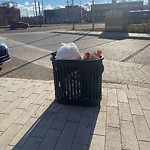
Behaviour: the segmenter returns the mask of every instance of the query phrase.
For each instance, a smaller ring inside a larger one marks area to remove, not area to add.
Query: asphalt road
[[[89,51],[90,52],[98,50],[102,50],[103,54],[107,60],[112,60],[122,62],[127,62],[148,65],[150,65],[150,55],[149,51],[150,47],[149,44],[150,44],[149,40],[137,39],[124,39],[120,40],[99,38],[99,36],[89,36],[73,34],[57,33],[54,31],[65,30],[62,28],[58,28],[41,28],[38,30],[37,28],[33,29],[8,31],[10,30],[1,31],[0,39],[6,43],[10,48],[11,55],[12,57],[11,61],[6,63],[1,66],[0,76],[7,77],[21,78],[41,80],[48,80],[53,79],[52,72],[52,68],[50,59],[50,53],[57,50],[61,45],[63,43],[74,42],[78,47],[81,53]],[[70,26],[68,29],[69,30]]]

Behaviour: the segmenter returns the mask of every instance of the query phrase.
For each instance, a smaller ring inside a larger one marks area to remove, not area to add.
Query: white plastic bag
[[[80,60],[81,58],[80,52],[79,51],[77,47],[74,43],[62,43],[62,45],[57,51],[56,55],[56,59],[61,60]]]

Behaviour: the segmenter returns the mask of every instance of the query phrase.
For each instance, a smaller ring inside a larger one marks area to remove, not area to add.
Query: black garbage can
[[[86,106],[95,106],[99,104],[101,99],[102,91],[102,74],[104,70],[104,67],[102,61],[104,57],[92,60],[56,60],[55,57],[51,57],[51,59],[53,67],[54,83],[55,91],[55,98],[59,103]]]

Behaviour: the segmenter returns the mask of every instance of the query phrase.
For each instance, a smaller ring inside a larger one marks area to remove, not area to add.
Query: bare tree
[[[6,19],[8,23],[9,24],[13,22],[18,21],[20,18],[20,11],[17,7],[17,3],[11,0],[10,1],[6,1],[1,4],[1,8],[3,8],[5,15]]]

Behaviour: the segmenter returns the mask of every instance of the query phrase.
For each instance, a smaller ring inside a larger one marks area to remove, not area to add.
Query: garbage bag
[[[80,60],[81,59],[81,55],[78,48],[77,47],[74,43],[62,43],[62,45],[57,51],[56,55],[56,59],[61,60]]]

